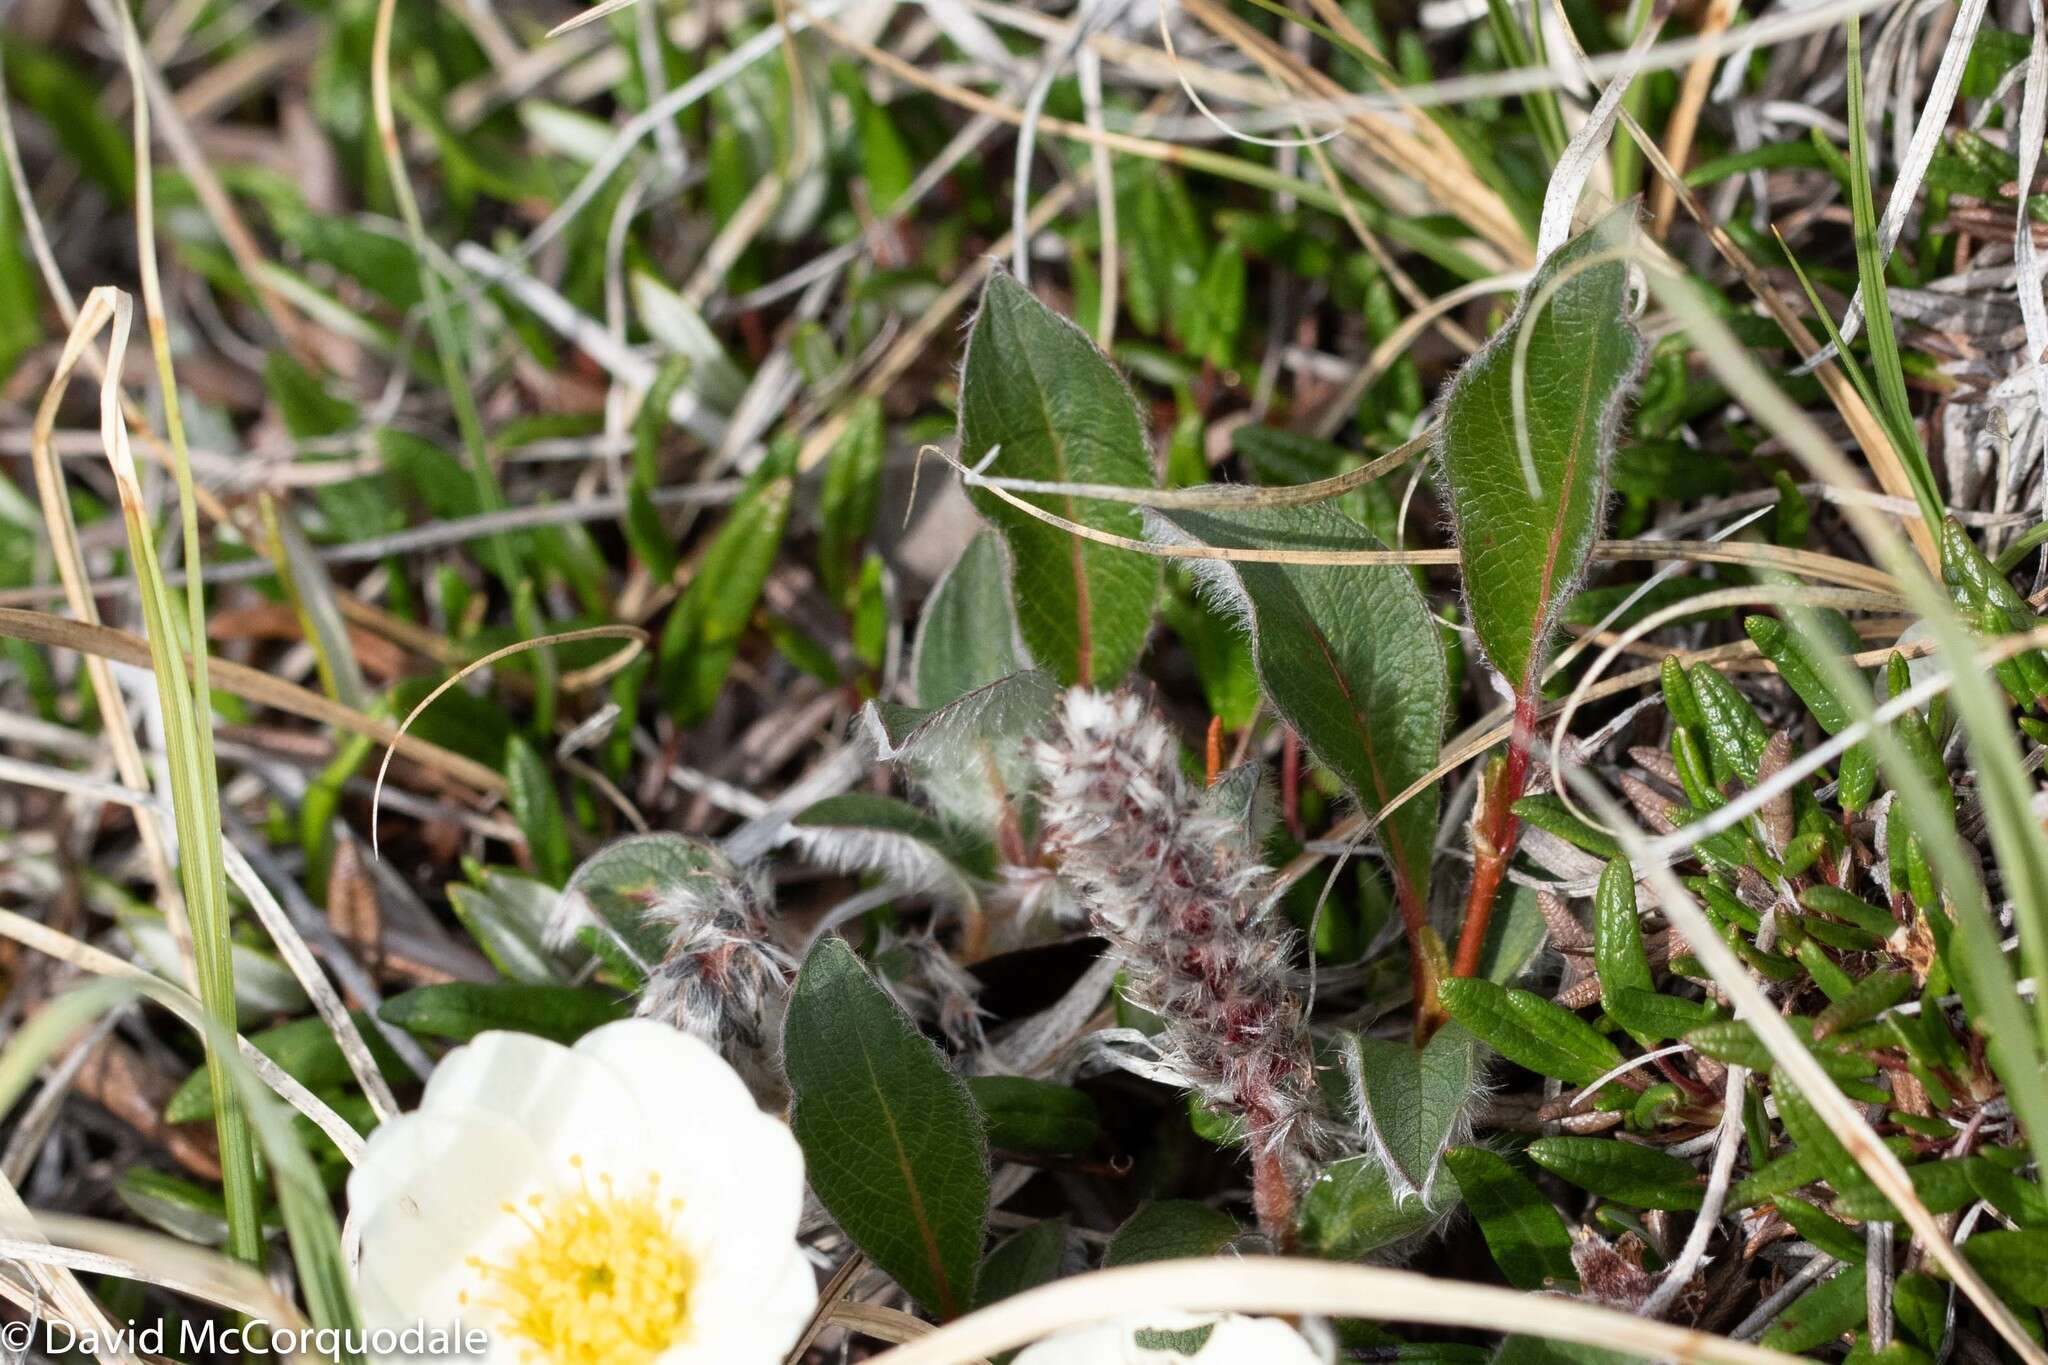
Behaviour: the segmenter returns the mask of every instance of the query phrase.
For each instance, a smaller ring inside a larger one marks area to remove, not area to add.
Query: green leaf
[[[1445,1159],[1498,1267],[1513,1286],[1526,1290],[1575,1286],[1578,1275],[1570,1256],[1572,1236],[1561,1217],[1532,1182],[1495,1152],[1479,1147],[1456,1147],[1445,1152]]]
[[[847,427],[827,461],[819,505],[819,564],[826,591],[836,601],[844,599],[858,564],[860,545],[872,531],[881,489],[883,458],[885,452],[883,414],[879,400],[865,397],[856,404]]]
[[[1760,1341],[1765,1348],[1797,1354],[1812,1351],[1863,1325],[1867,1314],[1866,1278],[1859,1267],[1845,1267],[1810,1289],[1781,1313]]]
[[[1904,1332],[1928,1350],[1938,1350],[1947,1332],[1947,1309],[1950,1291],[1931,1275],[1923,1272],[1909,1272],[1898,1277],[1893,1288],[1893,1310]]]
[[[1975,1192],[2023,1229],[2048,1231],[2048,1195],[2036,1181],[2026,1180],[1990,1162],[1978,1162],[1969,1172]]]
[[[659,832],[619,839],[583,860],[561,895],[588,918],[581,924],[587,944],[632,979],[646,977],[669,950],[671,926],[648,919],[647,910],[659,898],[740,875],[727,858],[712,845],[677,833]]]
[[[827,937],[806,958],[791,997],[785,1028],[786,1065],[793,1094],[792,1127],[804,1153],[813,1191],[851,1239],[927,1309],[947,1319],[971,1307],[988,1213],[989,1175],[981,1118],[965,1085],[870,976],[844,941]]]
[[[1520,798],[1513,807],[1515,815],[1525,823],[1554,834],[1579,848],[1603,858],[1620,857],[1620,846],[1608,834],[1587,824],[1565,806],[1561,798],[1553,793],[1540,793]]]
[[[1440,1159],[1480,1081],[1478,1050],[1471,1035],[1454,1022],[1439,1029],[1420,1051],[1403,1042],[1347,1034],[1339,1043],[1349,1051],[1354,1089],[1377,1154],[1387,1163],[1390,1183],[1405,1196],[1429,1195]]]
[[[1016,613],[1012,605],[1003,543],[996,533],[984,530],[970,541],[924,605],[915,638],[911,668],[919,706],[933,709],[1026,668],[1019,648]]]
[[[1411,1190],[1397,1196],[1390,1184],[1387,1167],[1376,1153],[1332,1162],[1309,1187],[1302,1200],[1299,1231],[1304,1248],[1331,1259],[1361,1260],[1409,1238],[1424,1233],[1456,1203],[1453,1179],[1444,1174],[1436,1183],[1429,1198],[1416,1198]]]
[[[1240,1234],[1241,1228],[1230,1215],[1205,1204],[1182,1200],[1167,1200],[1144,1204],[1115,1232],[1105,1253],[1104,1266],[1109,1267],[1217,1254]]]
[[[808,833],[799,837],[808,852],[833,865],[862,870],[887,869],[899,877],[938,885],[964,896],[969,879],[990,879],[996,874],[996,851],[983,839],[901,800],[869,792],[850,792],[815,802],[794,818],[792,826]]]
[[[1622,1057],[1616,1045],[1581,1018],[1551,1001],[1527,991],[1475,978],[1446,980],[1441,986],[1442,1002],[1452,1018],[1507,1059],[1530,1070],[1577,1085],[1588,1085],[1621,1063]]]
[[[1134,398],[1114,368],[1082,331],[1047,308],[1008,275],[996,271],[987,286],[968,341],[960,399],[960,458],[974,466],[996,451],[985,472],[997,476],[1143,487],[1154,484],[1152,462]],[[1158,562],[1136,553],[1081,539],[1004,503],[986,490],[977,490],[974,502],[1004,534],[1011,552],[1014,598],[1023,639],[1035,660],[1065,683],[1115,684],[1127,673],[1144,647],[1162,577]],[[1135,538],[1142,530],[1135,506],[1056,495],[1033,495],[1047,510],[1098,530]]]
[[[558,886],[567,878],[572,864],[567,825],[547,766],[525,740],[515,735],[508,744],[506,766],[507,802],[524,837],[536,871],[542,880]]]
[[[43,333],[39,315],[40,284],[22,241],[22,219],[10,182],[0,181],[0,381],[11,375],[19,359],[41,339]]]
[[[1847,1227],[1813,1204],[1789,1195],[1780,1195],[1773,1201],[1779,1213],[1802,1238],[1812,1243],[1826,1253],[1847,1263],[1863,1264],[1867,1253],[1866,1244],[1861,1234]]]
[[[11,96],[48,122],[67,163],[125,202],[133,196],[135,172],[134,157],[128,133],[102,111],[100,83],[81,72],[66,59],[11,34],[4,47],[5,73]]]
[[[1911,973],[1897,969],[1879,969],[1863,977],[1845,998],[1826,1007],[1816,1019],[1815,1036],[1819,1038],[1853,1028],[1874,1018],[1903,1001],[1915,991],[1916,983]]]
[[[1594,900],[1595,964],[1606,1010],[1646,1047],[1654,1041],[1636,1025],[1616,1012],[1616,994],[1628,987],[1652,992],[1656,987],[1642,938],[1633,869],[1625,858],[1610,859],[1597,884]]]
[[[1241,608],[1265,693],[1317,759],[1334,772],[1366,810],[1376,813],[1436,765],[1448,700],[1448,682],[1438,624],[1407,570],[1399,566],[1261,564],[1214,561],[1202,568],[1227,601]],[[1366,528],[1326,507],[1216,511],[1158,511],[1150,523],[1156,538],[1186,539],[1218,547],[1347,550],[1384,548]],[[1378,827],[1403,895],[1418,909],[1427,904],[1431,850],[1438,815],[1434,786],[1402,807]]]
[[[1100,1140],[1103,1131],[1096,1104],[1088,1095],[1070,1086],[1028,1077],[991,1075],[968,1078],[968,1089],[983,1116],[990,1146],[998,1150],[1043,1155],[1064,1155],[1086,1152]]]
[[[1636,1365],[1643,1357],[1576,1344],[1523,1335],[1512,1335],[1504,1339],[1499,1350],[1492,1358],[1491,1365]]]
[[[1022,1229],[996,1245],[981,1264],[974,1305],[978,1309],[1057,1279],[1064,1255],[1069,1229],[1067,1219],[1060,1217],[1039,1222]]]
[[[557,896],[553,888],[529,878],[492,869],[487,874],[484,888],[453,882],[446,889],[452,913],[500,974],[513,982],[540,985],[564,984],[569,978],[563,958],[548,949],[544,938],[546,917]]]
[[[1602,1197],[1641,1208],[1683,1211],[1699,1209],[1704,1198],[1698,1175],[1691,1163],[1653,1148],[1607,1138],[1584,1136],[1557,1136],[1538,1139],[1527,1148],[1530,1158],[1557,1176]]]
[[[629,1016],[630,1006],[603,992],[577,987],[498,983],[452,982],[419,987],[386,1000],[377,1013],[382,1020],[418,1035],[464,1042],[493,1029],[531,1033],[567,1044],[598,1026]]]
[[[934,808],[944,812],[949,821],[991,835],[1011,818],[1011,797],[1034,782],[1037,772],[1028,745],[1051,718],[1060,691],[1049,675],[1033,670],[1006,676],[931,709],[907,708],[883,701],[871,702],[863,717],[882,759],[898,763]]]
[[[295,1079],[313,1090],[352,1083],[355,1076],[326,1022],[315,1015],[249,1035],[249,1041]],[[165,1122],[184,1123],[210,1118],[214,1113],[209,1064],[202,1064],[185,1079],[164,1106]],[[359,1012],[352,1015],[379,1069],[391,1077],[406,1075],[406,1068],[367,1015]]]
[[[1774,1082],[1773,1093],[1786,1134],[1800,1147],[1809,1150],[1819,1160],[1821,1173],[1836,1192],[1839,1199],[1852,1199],[1880,1209],[1874,1216],[1881,1219],[1897,1217],[1840,1139],[1796,1089],[1781,1077]]]
[[[775,476],[753,487],[735,507],[712,541],[665,624],[657,655],[661,691],[681,724],[694,724],[708,715],[737,656],[740,640],[751,618],[782,538],[790,504],[791,484],[787,477]]]
[[[1872,187],[1863,96],[1863,74],[1859,16],[1851,16],[1848,27],[1847,78],[1847,114],[1849,125],[1850,203],[1861,297],[1866,313],[1866,336],[1872,372],[1882,412],[1930,532],[1939,535],[1944,506],[1918,432],[1907,393],[1904,369],[1889,303],[1883,255],[1878,240],[1879,221]]]
[[[1599,535],[1610,458],[1621,407],[1641,363],[1642,343],[1626,317],[1628,263],[1617,258],[1585,264],[1623,242],[1632,210],[1624,207],[1562,247],[1537,271],[1509,323],[1458,373],[1445,404],[1439,446],[1474,629],[1487,656],[1520,696],[1534,695],[1558,617]],[[1531,495],[1519,439],[1513,372],[1519,346],[1524,358],[1522,421],[1539,491]]]
[[[1973,1180],[1975,1168],[1984,1163],[1981,1157],[1964,1157],[1919,1162],[1908,1167],[1907,1172],[1916,1197],[1932,1213],[1939,1215],[1957,1212],[1978,1199]],[[1899,1216],[1895,1206],[1866,1180],[1860,1188],[1843,1188],[1834,1205],[1843,1216],[1863,1221],[1896,1221]]]
[[[1620,987],[1605,1002],[1608,1014],[1625,1027],[1647,1038],[1659,1041],[1684,1035],[1694,1029],[1713,1022],[1720,1017],[1718,1009],[1712,1004],[1635,987]]]
[[[1975,1234],[1961,1247],[1969,1262],[2001,1296],[2033,1308],[2048,1307],[2048,1232],[2032,1229],[1998,1229]]]

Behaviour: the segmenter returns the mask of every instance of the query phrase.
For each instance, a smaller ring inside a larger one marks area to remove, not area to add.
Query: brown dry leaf
[[[378,970],[382,956],[382,919],[376,889],[368,874],[355,841],[343,838],[335,847],[328,880],[326,901],[328,920],[338,937],[362,954],[366,965],[373,973]]]
[[[221,1174],[211,1122],[175,1125],[164,1123],[162,1113],[176,1087],[170,1079],[149,1066],[128,1044],[112,1036],[102,1039],[77,1076],[73,1089],[136,1130],[146,1141],[159,1145],[191,1175],[206,1180],[218,1180]]]

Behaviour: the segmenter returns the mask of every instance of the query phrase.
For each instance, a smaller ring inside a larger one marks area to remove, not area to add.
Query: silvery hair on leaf
[[[1162,1063],[1208,1102],[1240,1117],[1252,1148],[1294,1161],[1307,1155],[1317,1128],[1317,1091],[1305,1018],[1296,988],[1296,934],[1267,904],[1271,873],[1261,864],[1242,800],[1215,802],[1181,773],[1179,744],[1157,713],[1134,694],[1073,689],[1036,754],[1044,784],[1042,826],[1065,879],[1127,973],[1127,995],[1166,1024],[1153,1041]]]

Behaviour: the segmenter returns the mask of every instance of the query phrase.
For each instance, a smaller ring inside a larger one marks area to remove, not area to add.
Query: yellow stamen
[[[685,1338],[696,1264],[671,1231],[670,1219],[679,1201],[659,1199],[658,1179],[628,1194],[619,1194],[607,1178],[594,1190],[586,1179],[577,1192],[526,1201],[532,1210],[514,1210],[531,1233],[506,1259],[494,1262],[471,1261],[488,1290],[477,1299],[496,1313],[499,1327],[537,1346],[537,1358],[558,1365],[645,1365]]]

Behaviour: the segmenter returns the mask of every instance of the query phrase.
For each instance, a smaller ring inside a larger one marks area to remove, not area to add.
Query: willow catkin
[[[1292,1172],[1308,1151],[1317,1105],[1308,1031],[1295,985],[1296,934],[1265,902],[1271,873],[1258,859],[1256,836],[1245,821],[1214,812],[1179,767],[1179,745],[1155,711],[1135,695],[1075,689],[1066,694],[1059,717],[1036,749],[1044,787],[1042,820],[1046,849],[1058,859],[1063,877],[1126,971],[1128,998],[1165,1022],[1154,1042],[1172,1071],[1207,1102],[1241,1118],[1247,1143],[1272,1168]]]

